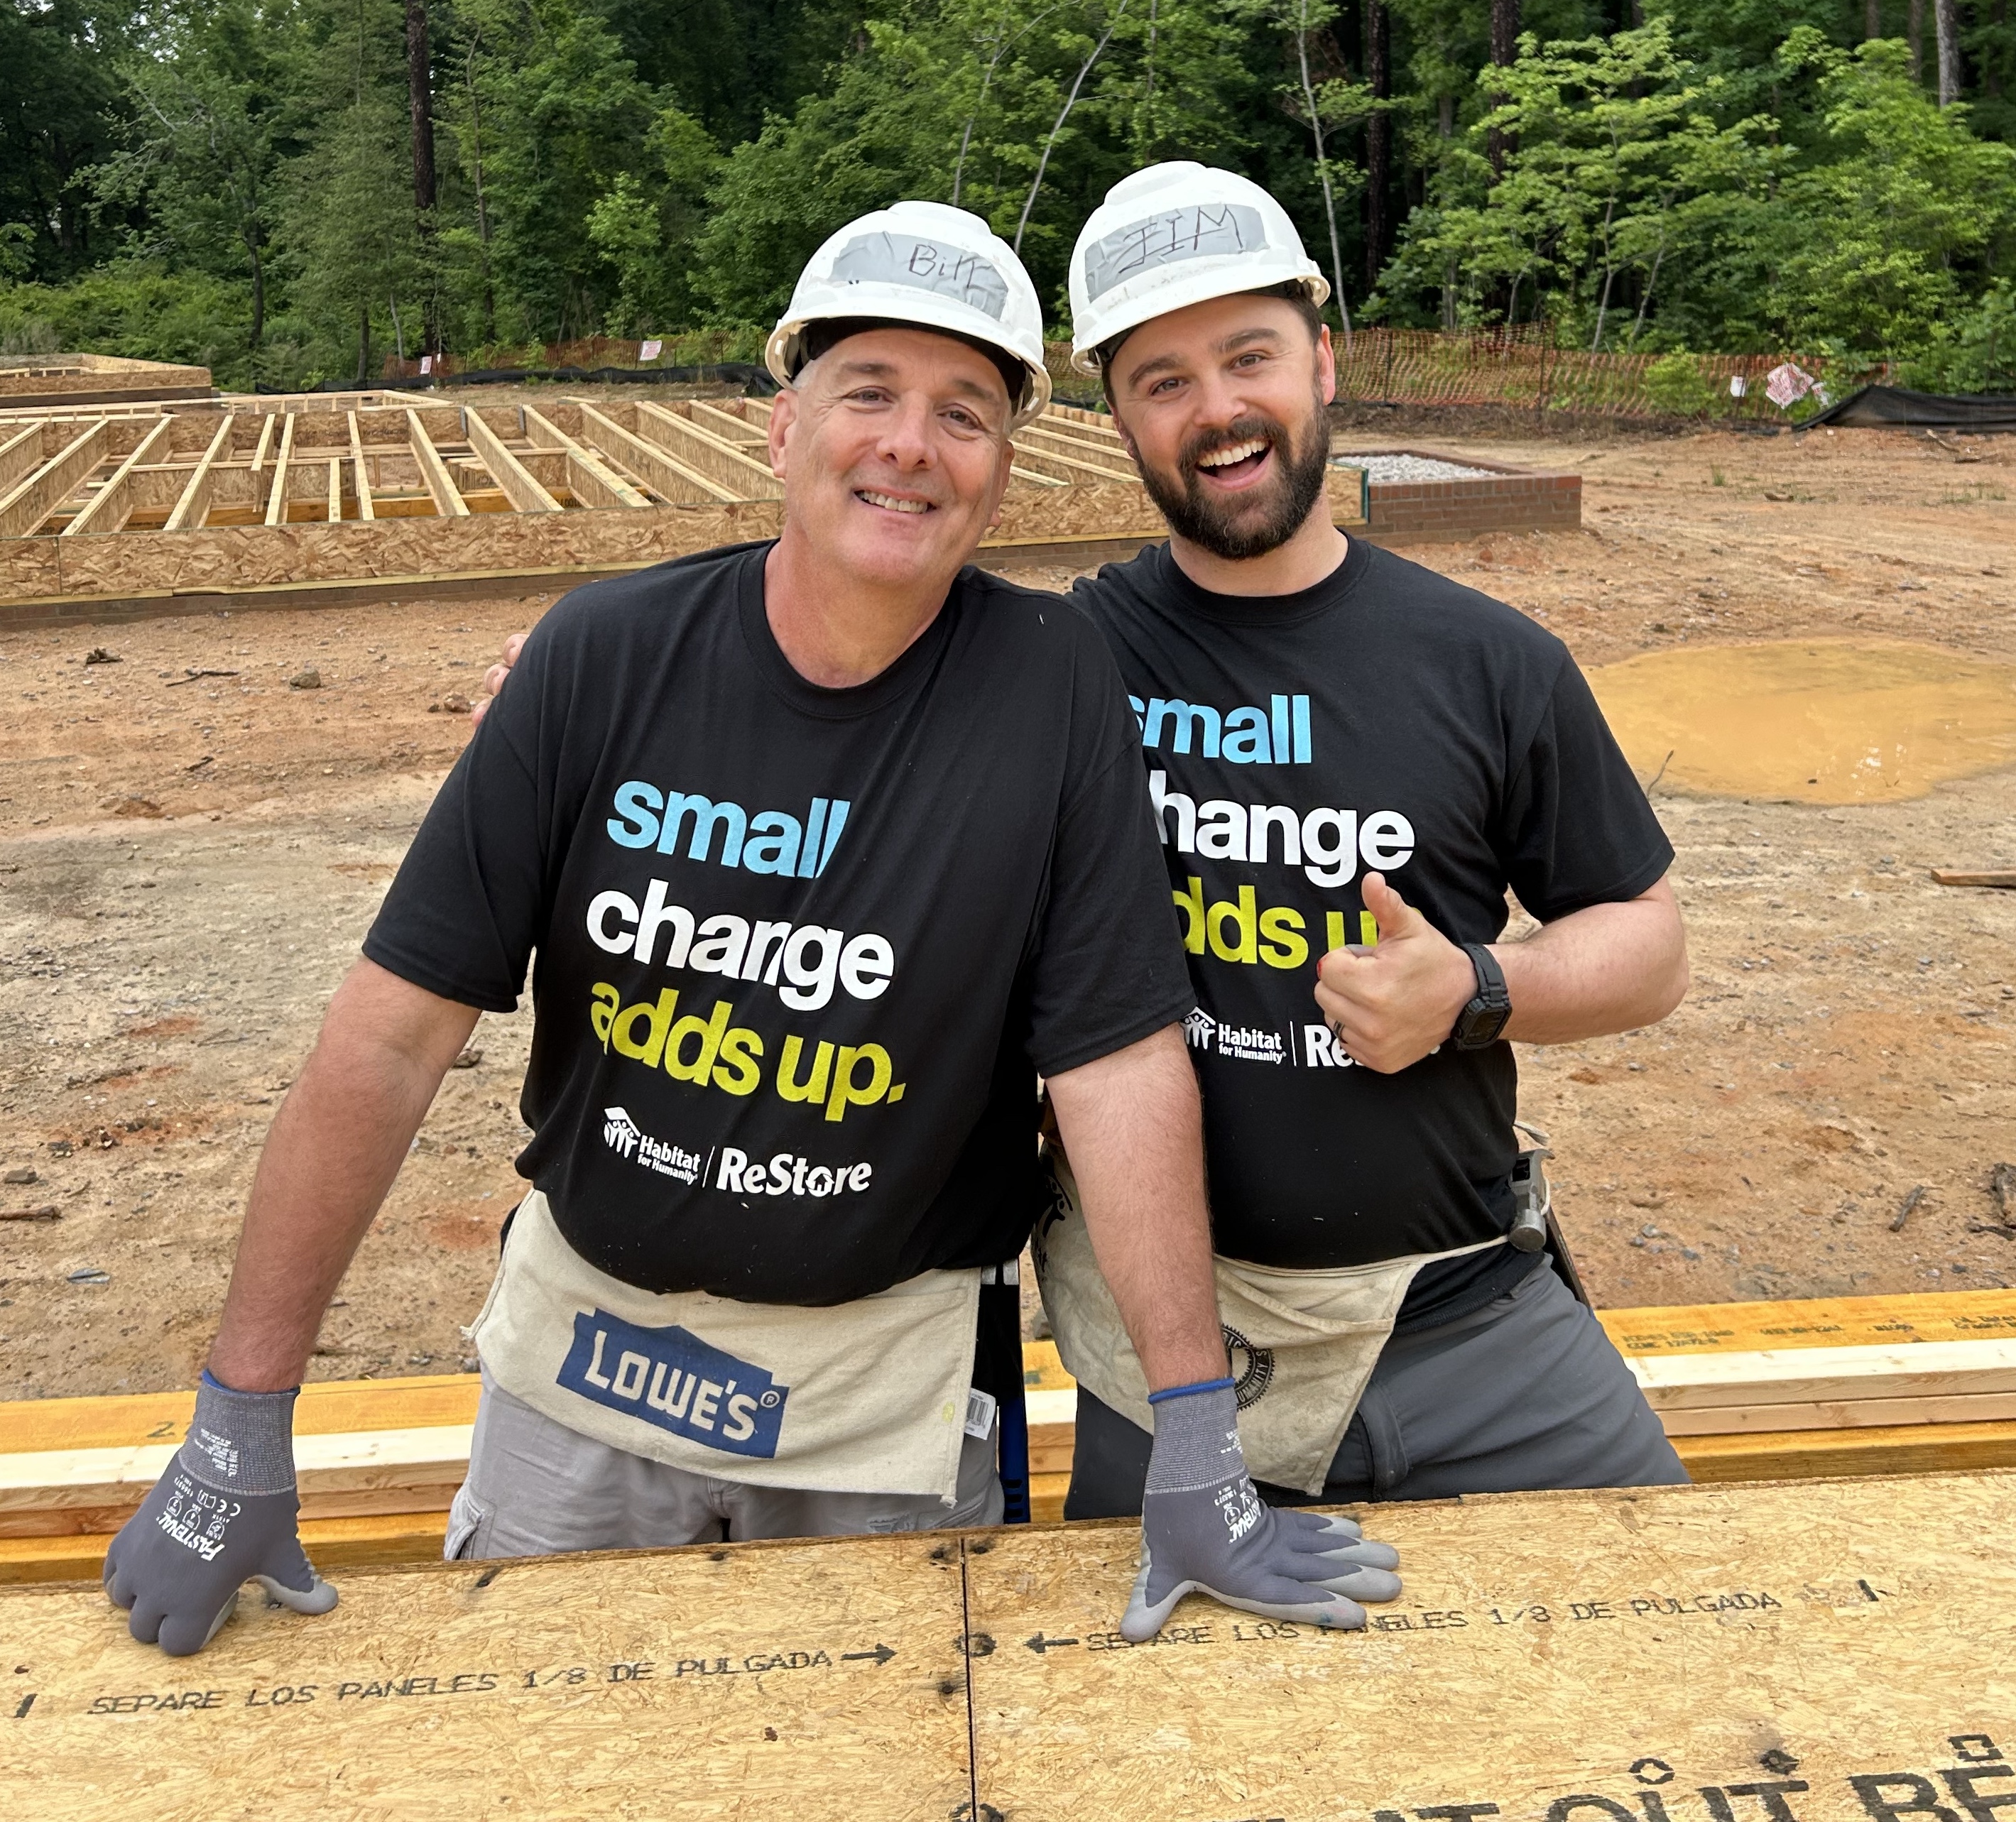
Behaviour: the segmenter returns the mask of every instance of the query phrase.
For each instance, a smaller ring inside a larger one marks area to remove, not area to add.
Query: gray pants
[[[1485,1309],[1442,1327],[1395,1336],[1386,1345],[1319,1496],[1262,1484],[1262,1494],[1277,1505],[1437,1499],[1481,1493],[1680,1484],[1689,1478],[1629,1369],[1590,1311],[1574,1298],[1553,1270],[1542,1268]],[[1064,1510],[1069,1519],[1138,1515],[1151,1436],[1079,1388],[1073,1471]]]
[[[589,1550],[669,1547],[701,1543],[911,1531],[999,1524],[1004,1507],[992,1438],[964,1441],[955,1505],[949,1507],[935,1496],[830,1493],[760,1486],[695,1474],[617,1449],[567,1429],[496,1386],[484,1373],[467,1475],[452,1506],[443,1554],[447,1560],[526,1557]]]

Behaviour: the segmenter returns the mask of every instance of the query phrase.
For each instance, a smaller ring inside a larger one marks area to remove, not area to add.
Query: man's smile
[[[854,492],[855,498],[870,506],[908,515],[920,516],[935,510],[931,502],[921,499],[901,497],[870,488],[856,488]]]
[[[1272,437],[1256,435],[1200,454],[1193,460],[1194,470],[1222,487],[1243,487],[1257,479],[1267,470],[1273,448]]]

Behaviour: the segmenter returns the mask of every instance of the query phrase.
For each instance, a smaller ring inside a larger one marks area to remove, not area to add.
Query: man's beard
[[[1199,434],[1179,452],[1173,476],[1137,463],[1145,488],[1176,535],[1225,560],[1243,561],[1264,556],[1283,546],[1301,528],[1323,492],[1329,450],[1328,425],[1320,399],[1316,399],[1300,448],[1286,425],[1258,413],[1243,416],[1228,427]],[[1233,496],[1219,496],[1208,492],[1197,467],[1200,457],[1256,437],[1267,439],[1280,471],[1260,488]]]

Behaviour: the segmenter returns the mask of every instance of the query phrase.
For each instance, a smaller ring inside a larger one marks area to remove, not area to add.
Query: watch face
[[[1496,1040],[1511,1017],[1510,1007],[1486,1007],[1473,1000],[1459,1019],[1456,1035],[1458,1047],[1466,1049],[1481,1048]]]

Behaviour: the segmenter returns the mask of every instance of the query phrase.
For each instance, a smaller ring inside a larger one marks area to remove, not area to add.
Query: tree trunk
[[[369,304],[361,304],[359,308],[359,335],[357,369],[355,383],[358,389],[362,390],[368,383],[370,345],[370,330]]]
[[[1864,34],[1865,41],[1876,40],[1881,37],[1880,9],[1880,0],[1865,0]]]
[[[250,351],[256,355],[262,343],[265,306],[265,286],[262,256],[257,239],[254,237],[247,242],[252,263],[252,310],[249,340]]]
[[[1388,244],[1388,193],[1391,178],[1391,126],[1390,115],[1381,107],[1368,115],[1366,130],[1366,280],[1368,295],[1377,287]],[[1385,0],[1364,0],[1364,59],[1366,79],[1373,101],[1383,103],[1391,96],[1390,21]]]
[[[1453,332],[1456,326],[1455,268],[1452,263],[1445,265],[1442,295],[1442,329],[1446,332]],[[1445,147],[1453,136],[1454,97],[1445,93],[1438,97],[1438,135]]]
[[[405,31],[410,110],[413,191],[425,270],[423,280],[426,288],[423,337],[425,352],[433,355],[440,352],[439,312],[434,275],[434,217],[437,192],[431,100],[430,47],[425,0],[405,0]]]
[[[1909,0],[1906,34],[1910,70],[1914,81],[1922,81],[1924,0]]]
[[[2000,100],[2003,95],[2003,88],[1997,59],[1992,56],[1983,59],[1982,74],[1984,93],[1991,99]],[[2006,25],[2007,16],[2007,0],[1996,0],[1990,16],[1999,36]]]
[[[1942,108],[1951,106],[1960,98],[1960,52],[1957,0],[1934,0],[1938,71],[1938,104]]]
[[[1516,61],[1520,24],[1520,0],[1490,0],[1489,27],[1490,62],[1501,68]],[[1494,176],[1502,176],[1506,154],[1511,148],[1507,136],[1494,127],[1488,134],[1487,149]],[[1495,94],[1487,98],[1495,103],[1503,98]],[[1922,0],[1913,0],[1913,5],[1922,5]]]

